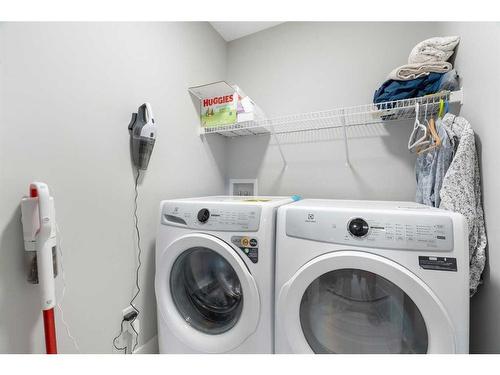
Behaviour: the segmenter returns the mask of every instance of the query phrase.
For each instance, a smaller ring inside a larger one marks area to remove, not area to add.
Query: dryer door
[[[302,353],[455,353],[454,333],[451,322],[443,306],[431,289],[412,273],[398,264],[383,257],[364,252],[350,251],[340,251],[315,258],[306,264],[283,286],[278,296],[277,324],[281,325],[279,331],[283,335],[292,351]]]
[[[213,236],[196,233],[181,237],[169,245],[161,258],[155,281],[155,286],[161,319],[166,323],[177,338],[192,349],[207,353],[226,352],[236,348],[256,330],[260,312],[260,301],[256,283],[245,264],[233,248],[223,241]]]

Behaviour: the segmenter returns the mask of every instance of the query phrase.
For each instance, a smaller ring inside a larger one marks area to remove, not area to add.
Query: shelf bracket
[[[271,120],[267,120],[270,129],[271,135],[274,139],[278,147],[279,152],[283,162],[283,169],[286,169],[288,165],[284,154],[280,143],[275,131],[274,126]]]
[[[346,121],[345,113],[343,109],[342,108],[340,118],[342,127],[343,129],[344,142],[345,156],[346,165],[347,167],[351,167],[349,156],[348,140],[347,136]]]
[[[450,92],[449,101],[453,103],[454,102],[458,102],[461,106],[463,103],[464,96],[463,92],[463,88],[460,88],[460,90]]]

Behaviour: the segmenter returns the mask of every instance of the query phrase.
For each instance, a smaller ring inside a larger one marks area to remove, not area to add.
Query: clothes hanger
[[[424,153],[440,147],[442,143],[441,139],[438,134],[436,129],[435,126],[434,118],[429,119],[429,130],[432,136],[433,141],[429,146],[425,148],[422,148],[416,152],[418,153],[416,154],[420,155]]]
[[[432,144],[433,138],[431,131],[430,133],[429,121],[427,116],[428,110],[428,103],[425,104],[424,123],[426,127],[427,135],[427,136],[426,140],[419,143],[416,149],[417,154],[420,154],[422,150],[423,150],[430,144]]]
[[[439,105],[438,118],[442,118],[444,116],[445,110],[445,103],[443,99],[440,99]]]
[[[431,143],[432,139],[429,128],[429,123],[427,118],[428,104],[427,102],[425,105],[425,109],[423,123],[426,126],[427,136],[426,140],[421,142],[417,145],[415,150],[417,154],[420,154],[423,149],[429,144]]]
[[[420,123],[419,118],[419,105],[417,101],[415,104],[415,120],[413,129],[408,142],[408,148],[411,152],[418,146],[430,143],[427,139],[428,134],[426,126]],[[419,138],[415,140],[416,136],[418,135],[419,131],[423,131],[423,135]]]
[[[442,143],[442,141],[437,131],[433,116],[431,114],[431,119],[427,122],[428,124],[429,133],[430,133],[432,139],[432,143],[427,147],[426,148],[422,148],[416,152],[418,155],[432,150],[440,147]],[[441,106],[442,99],[440,102],[440,111],[438,112],[443,112],[441,110],[442,107],[444,110],[444,103],[443,101],[443,106]],[[438,114],[439,117],[439,113]]]

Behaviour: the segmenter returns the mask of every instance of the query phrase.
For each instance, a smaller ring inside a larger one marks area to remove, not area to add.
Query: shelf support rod
[[[344,110],[342,108],[341,113],[341,122],[343,130],[344,142],[345,155],[346,165],[347,167],[351,167],[349,156],[349,152],[347,135],[346,122],[346,118]]]
[[[276,143],[284,165],[284,169],[288,168],[287,167],[287,162],[280,143],[275,131],[274,126],[271,120],[267,120],[270,126],[269,126],[271,130],[271,135],[274,139]]]

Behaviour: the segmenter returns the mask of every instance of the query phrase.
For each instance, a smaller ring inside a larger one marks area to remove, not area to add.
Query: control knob
[[[197,215],[198,221],[201,223],[206,223],[208,220],[210,216],[210,212],[208,209],[204,208],[200,210]]]
[[[363,237],[367,235],[369,230],[369,226],[367,222],[364,219],[360,218],[355,218],[350,221],[348,225],[348,229],[351,234],[356,237]]]

